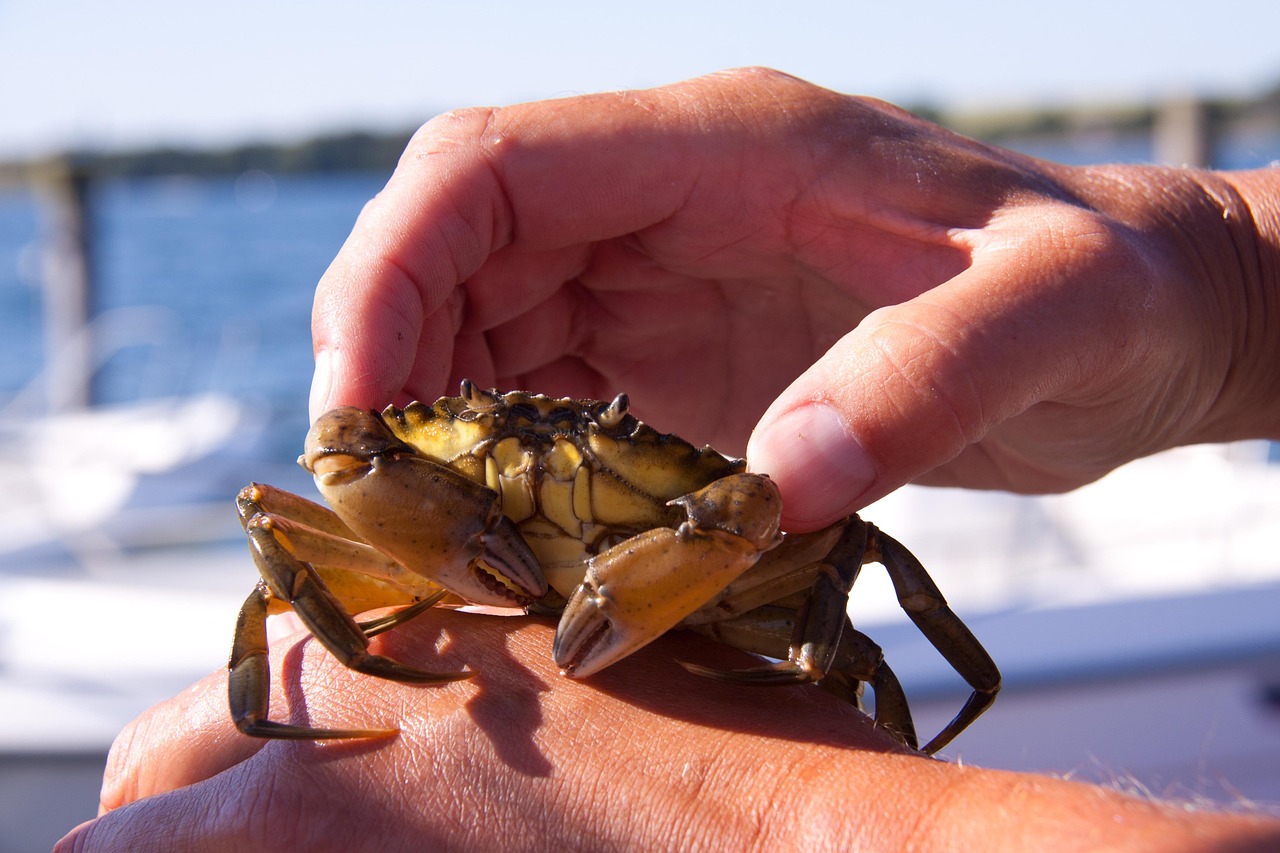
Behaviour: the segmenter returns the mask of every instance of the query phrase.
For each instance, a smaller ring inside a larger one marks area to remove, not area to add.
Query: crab
[[[344,406],[315,421],[299,462],[313,477],[328,507],[271,486],[251,484],[237,498],[239,513],[261,578],[239,612],[229,667],[229,705],[237,729],[255,737],[306,739],[385,737],[396,731],[296,726],[269,720],[266,617],[291,608],[319,642],[348,667],[370,675],[412,683],[436,683],[471,677],[472,671],[432,673],[371,652],[369,639],[436,605],[495,605],[560,616],[551,654],[564,675],[581,679],[621,660],[672,628],[691,629],[764,658],[759,666],[725,672],[682,661],[695,674],[750,685],[818,684],[861,709],[864,684],[875,692],[875,723],[912,748],[919,747],[905,693],[877,644],[850,624],[848,596],[864,562],[880,562],[891,577],[899,604],[973,691],[952,721],[919,751],[932,755],[988,709],[1000,688],[1000,671],[978,641],[951,609],[919,561],[897,541],[855,515],[813,533],[781,533],[779,489],[767,475],[746,472],[746,462],[653,429],[629,413],[626,394],[609,401],[562,399],[524,392],[487,391],[464,379],[458,396],[378,412]],[[352,614],[390,606],[390,614],[359,623]]]

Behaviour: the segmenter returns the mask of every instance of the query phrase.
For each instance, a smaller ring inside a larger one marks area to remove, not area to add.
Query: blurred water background
[[[0,851],[39,849],[94,811],[102,763],[114,732],[142,710],[224,663],[237,606],[254,581],[231,500],[253,478],[311,494],[309,481],[293,463],[305,432],[311,364],[309,316],[313,288],[364,204],[386,181],[388,169],[288,175],[255,168],[232,174],[105,178],[90,185],[87,208],[94,275],[92,411],[50,414],[42,282],[47,271],[48,217],[38,195],[19,185],[0,190],[0,707]],[[947,751],[967,761],[1095,778],[1153,793],[1238,805],[1280,801],[1280,457],[1263,441],[1222,448],[1195,448],[1139,463],[1076,495],[1031,499],[908,488],[865,514],[917,551],[955,607],[1004,667],[1007,687],[996,708]],[[917,707],[921,730],[935,731],[960,702],[964,689],[902,620],[884,581],[867,571],[855,598],[858,623],[883,645]],[[1006,143],[1064,163],[1158,160],[1149,133],[1096,133],[1032,135]],[[1231,169],[1280,161],[1280,132],[1273,124],[1216,141],[1214,163]]]

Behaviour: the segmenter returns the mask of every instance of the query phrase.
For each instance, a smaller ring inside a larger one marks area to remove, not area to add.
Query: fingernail
[[[748,454],[751,470],[769,474],[777,480],[782,494],[784,519],[794,528],[810,529],[830,523],[852,512],[856,501],[875,482],[876,470],[871,458],[846,428],[838,412],[827,404],[812,403],[790,411],[768,426],[764,433],[753,436]]]
[[[309,399],[309,414],[312,422],[328,410],[332,383],[332,356],[330,350],[322,349],[315,353],[315,366]]]

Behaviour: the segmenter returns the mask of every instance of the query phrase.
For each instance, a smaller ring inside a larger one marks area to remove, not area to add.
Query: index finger
[[[688,163],[679,135],[657,134],[652,112],[641,103],[653,93],[605,95],[496,110],[466,110],[446,114],[426,124],[410,143],[385,190],[365,207],[345,245],[319,284],[313,316],[314,347],[329,378],[317,378],[317,406],[384,404],[405,385],[412,367],[434,376],[443,393],[453,340],[465,321],[463,300],[457,288],[499,249],[517,242],[534,253],[585,244],[629,233],[670,216],[687,194],[679,176],[696,171],[675,169],[673,163]],[[506,294],[516,301],[537,302],[543,293]]]

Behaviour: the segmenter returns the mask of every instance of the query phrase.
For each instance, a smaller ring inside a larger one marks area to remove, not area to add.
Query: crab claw
[[[512,522],[502,514],[498,494],[449,468],[421,456],[395,436],[376,413],[346,406],[326,413],[312,426],[300,464],[314,475],[317,486],[335,513],[361,538],[378,544],[379,549],[408,569],[425,576],[470,602],[498,606],[521,606],[545,596],[548,586],[538,562]]]
[[[644,532],[597,555],[589,562],[583,581],[570,598],[560,622],[553,648],[554,660],[566,676],[586,677],[634,652],[672,628],[754,564],[762,553],[777,544],[780,499],[777,488],[766,476],[738,474],[717,481],[699,491],[670,502],[685,508],[688,519],[677,528],[659,528]]]

